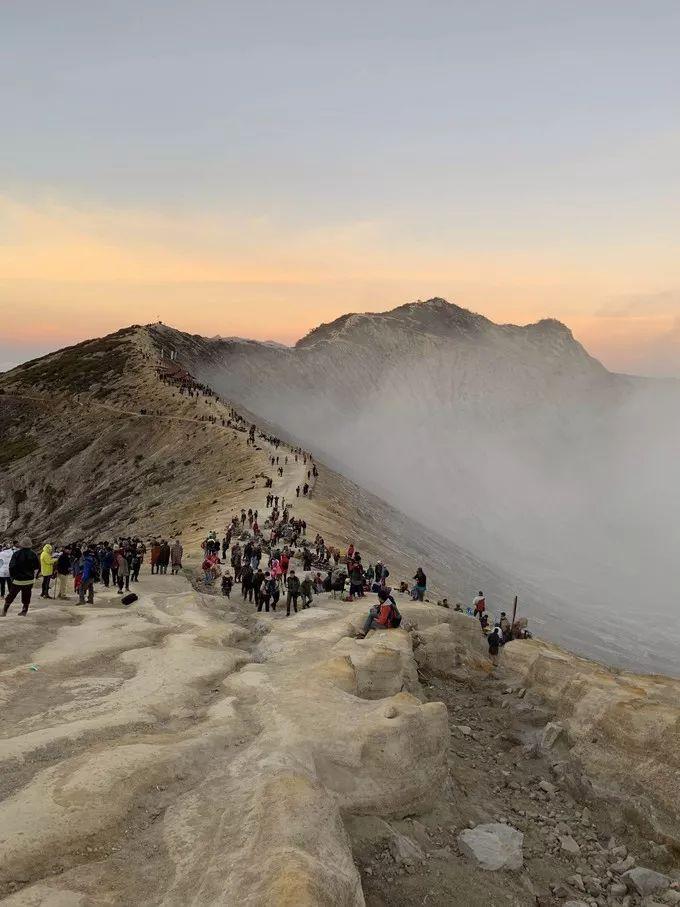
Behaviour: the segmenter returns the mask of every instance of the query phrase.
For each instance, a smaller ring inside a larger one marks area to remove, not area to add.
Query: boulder
[[[643,867],[634,867],[623,874],[622,878],[630,889],[645,897],[667,889],[670,885],[670,881],[668,877],[651,869]]]
[[[502,869],[520,869],[523,864],[523,834],[512,826],[499,823],[488,823],[464,830],[458,838],[461,849],[465,855],[475,860],[483,868],[490,871]]]

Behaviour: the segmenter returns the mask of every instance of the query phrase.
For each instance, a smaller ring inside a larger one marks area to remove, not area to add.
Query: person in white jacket
[[[10,582],[9,566],[12,556],[16,549],[12,543],[4,543],[0,549],[0,597],[3,598],[9,592]]]

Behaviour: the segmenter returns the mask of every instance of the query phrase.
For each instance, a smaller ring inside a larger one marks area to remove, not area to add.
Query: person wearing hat
[[[2,616],[6,615],[10,606],[19,593],[21,594],[22,608],[19,616],[26,616],[30,604],[33,585],[36,573],[41,569],[40,561],[32,548],[32,543],[30,537],[24,537],[19,542],[19,548],[14,553],[10,561],[9,570],[11,585],[3,607]]]

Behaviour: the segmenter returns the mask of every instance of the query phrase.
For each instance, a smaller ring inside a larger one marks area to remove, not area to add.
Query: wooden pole
[[[516,595],[514,598],[513,611],[513,615],[511,625],[511,632],[514,628],[516,617],[518,601],[518,597]]]

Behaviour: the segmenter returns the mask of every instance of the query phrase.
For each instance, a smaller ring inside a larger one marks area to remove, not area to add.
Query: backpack
[[[130,593],[122,597],[121,602],[124,606],[128,606],[138,600],[138,596],[134,593]]]

